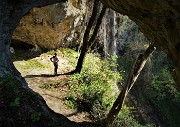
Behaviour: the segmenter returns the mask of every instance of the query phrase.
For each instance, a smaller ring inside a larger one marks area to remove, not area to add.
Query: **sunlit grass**
[[[32,59],[25,61],[26,60],[20,61],[18,61],[14,62],[14,64],[17,69],[31,69],[35,68],[40,69],[48,68],[49,66],[45,64],[44,64],[38,60],[34,59]]]
[[[63,55],[64,58],[68,59],[70,64],[75,67],[77,63],[79,55],[79,53],[71,49],[64,48],[66,49],[61,49],[61,51]]]

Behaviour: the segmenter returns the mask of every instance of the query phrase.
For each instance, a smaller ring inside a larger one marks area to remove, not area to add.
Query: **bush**
[[[180,94],[175,87],[175,85],[172,77],[169,70],[166,68],[164,68],[161,70],[153,76],[150,86],[149,91],[150,91],[147,97],[150,102],[155,108],[161,117],[162,120],[170,127],[180,126],[179,118],[180,110],[179,112],[180,98]]]
[[[101,120],[104,115],[107,111],[107,109],[111,107],[113,103],[117,96],[118,88],[117,90],[116,82],[120,82],[122,78],[119,73],[111,71],[110,66],[108,65],[115,66],[111,64],[110,65],[109,61],[104,61],[97,57],[96,58],[97,54],[88,54],[86,58],[85,59],[81,73],[79,74],[72,75],[68,81],[70,86],[71,91],[69,95],[71,99],[73,98],[76,100],[73,102],[77,102],[77,108],[80,106],[79,108],[83,109],[87,111],[90,111],[92,115],[96,120]]]
[[[100,122],[107,116],[107,114],[112,106],[119,93],[119,89],[118,89],[116,84],[122,81],[122,79],[121,74],[116,71],[117,64],[114,63],[114,57],[104,60],[100,59],[98,55],[96,54],[88,54],[85,59],[82,70],[80,74],[76,74],[71,76],[68,82],[70,87],[70,94],[68,99],[67,97],[68,104],[66,105],[71,105],[71,107],[75,107],[82,110],[89,111],[94,119],[92,120]],[[138,123],[133,117],[131,113],[131,108],[124,106],[123,110],[119,113],[119,116],[116,120],[113,126],[116,127],[121,126],[142,127]],[[111,70],[113,69],[114,71]]]
[[[152,58],[151,59],[151,71],[149,75],[149,81],[147,85],[144,87],[146,87],[145,90],[141,96],[146,104],[150,104],[157,113],[162,122],[167,126],[170,127],[180,126],[179,118],[180,110],[179,112],[180,100],[180,94],[177,90],[175,86],[175,83],[172,76],[171,72],[172,66],[169,61],[165,53],[159,52],[155,52]],[[137,89],[138,88],[134,89],[133,93],[136,93],[136,95],[140,95],[138,92],[137,94]],[[139,98],[139,96],[136,96],[137,97]]]
[[[76,51],[69,49],[63,48],[65,49],[61,49],[61,51],[64,57],[66,57],[69,61],[71,65],[75,67],[78,59],[77,60],[78,56],[78,53]]]
[[[113,125],[113,127],[151,127],[155,126],[153,124],[141,125],[136,121],[132,115],[131,111],[132,109],[131,107],[123,106],[123,107],[118,116]]]

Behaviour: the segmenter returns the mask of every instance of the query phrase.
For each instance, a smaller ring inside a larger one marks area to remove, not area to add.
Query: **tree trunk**
[[[89,38],[88,47],[93,45],[94,41],[96,37],[100,27],[104,16],[106,12],[106,8],[104,5],[99,16],[97,20],[97,22],[92,35],[90,39]]]
[[[76,68],[73,72],[74,73],[78,73],[76,72],[80,73],[82,68],[82,66],[86,53],[91,45],[92,45],[96,37],[101,24],[101,23],[106,11],[106,7],[104,5],[97,20],[96,26],[95,27],[93,31],[93,33],[90,39],[89,38],[90,30],[91,30],[93,23],[93,21],[94,23],[97,16],[97,10],[99,6],[96,6],[100,4],[97,3],[96,5],[96,1],[99,1],[97,0],[96,0],[94,4],[94,7],[93,12],[88,25],[85,32],[83,40],[83,44],[80,56],[79,57],[78,62]],[[89,42],[88,40],[89,39]]]
[[[113,123],[119,112],[122,108],[124,101],[126,97],[126,96],[132,87],[138,77],[144,66],[146,62],[149,57],[153,52],[155,49],[156,48],[151,45],[150,45],[147,50],[146,50],[144,54],[140,54],[137,59],[136,58],[134,62],[133,63],[131,68],[130,68],[127,81],[125,85],[115,102],[114,102],[113,106],[110,111],[105,120],[106,124],[110,126]]]
[[[80,73],[82,66],[85,55],[85,53],[86,53],[88,49],[88,45],[89,35],[92,27],[95,22],[97,16],[99,4],[100,2],[99,0],[95,0],[94,3],[93,10],[92,14],[90,18],[84,34],[82,47],[81,48],[81,53],[78,59],[78,62],[75,70],[71,72],[74,73]]]

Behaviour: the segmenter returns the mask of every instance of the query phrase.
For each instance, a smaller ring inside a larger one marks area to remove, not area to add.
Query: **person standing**
[[[51,62],[53,62],[54,66],[54,74],[57,75],[58,63],[59,60],[56,52],[53,57],[50,58]]]

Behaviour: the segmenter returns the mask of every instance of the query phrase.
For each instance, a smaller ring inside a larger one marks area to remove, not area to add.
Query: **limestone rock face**
[[[171,59],[175,69],[174,73],[174,77],[179,87],[180,85],[180,1],[178,0],[154,0],[156,1],[148,0],[101,0],[104,4],[105,5],[122,14],[126,15],[131,19],[136,22],[140,29],[148,39],[152,40],[151,41],[157,48],[158,49],[162,50],[167,53],[167,54],[170,58]]]
[[[135,45],[138,43],[148,43],[148,41],[140,31],[136,23],[135,23],[126,16],[120,14],[116,12],[111,9],[107,9],[106,14],[104,18],[104,20],[102,24],[102,28],[99,33],[101,35],[97,38],[101,38],[98,41],[105,44],[104,45],[105,56],[114,55],[118,55],[122,53],[124,49],[124,46],[133,42],[134,46]]]
[[[81,35],[83,27],[82,26],[86,11],[87,7],[87,3],[86,0],[69,0],[68,2],[64,3],[59,3],[39,8],[33,8],[27,15],[22,18],[18,26],[15,30],[13,34],[13,39],[19,41],[27,43],[47,49],[54,49],[60,47],[69,47],[74,46],[79,43],[79,39]]]

